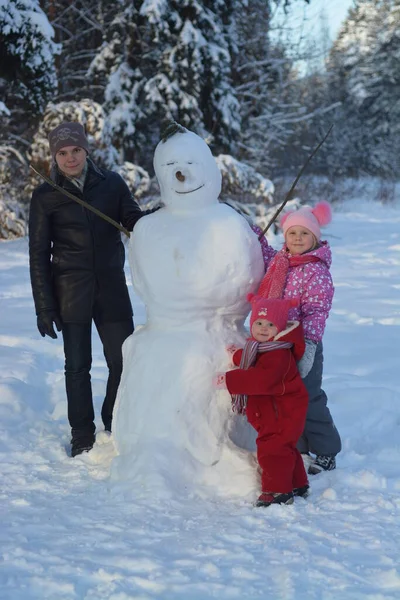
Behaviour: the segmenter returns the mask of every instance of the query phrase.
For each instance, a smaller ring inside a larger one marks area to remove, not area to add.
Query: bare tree
[[[59,85],[58,94],[52,99],[56,101],[77,100],[84,98],[90,98],[96,101],[103,100],[104,85],[100,82],[87,77],[89,67],[106,37],[107,31],[118,9],[118,2],[111,2],[107,0],[44,0],[43,5],[56,34],[56,40],[63,46],[57,64],[59,79]]]

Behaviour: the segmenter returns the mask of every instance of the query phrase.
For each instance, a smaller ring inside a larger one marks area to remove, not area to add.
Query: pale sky
[[[335,39],[339,31],[341,25],[345,19],[349,10],[354,4],[354,0],[311,0],[309,4],[299,1],[293,3],[288,16],[282,16],[282,10],[277,11],[273,22],[277,27],[277,33],[292,49],[295,54],[303,52],[314,44],[315,48],[314,53],[320,57],[314,59],[315,64],[319,59],[323,64],[323,56],[326,56],[332,43]],[[279,25],[283,21],[285,25],[285,32],[280,31]]]
[[[353,0],[312,0],[308,6],[304,1],[304,8],[298,1],[296,4],[296,9],[293,5],[293,13],[298,12],[300,16],[304,16],[309,20],[310,28],[317,27],[322,18],[326,18],[328,25],[332,42],[337,34],[341,24],[346,17],[348,11],[354,4]]]
[[[330,26],[332,33],[332,37],[334,38],[339,29],[341,24],[346,17],[349,9],[354,5],[354,0],[313,0],[324,10],[325,10],[328,16]]]

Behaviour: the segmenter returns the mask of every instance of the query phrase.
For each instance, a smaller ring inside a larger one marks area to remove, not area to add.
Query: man
[[[57,338],[54,326],[62,332],[65,357],[65,375],[69,421],[71,428],[71,457],[91,450],[95,440],[95,429],[90,372],[92,359],[91,342],[91,327],[94,320],[101,341],[109,372],[106,393],[101,412],[102,420],[106,431],[111,431],[112,414],[122,369],[122,343],[134,330],[131,305],[124,273],[125,253],[119,229],[67,197],[46,182],[34,190],[31,201],[29,225],[29,245],[31,282],[37,317],[37,325],[41,335]],[[50,132],[49,140],[53,163],[51,178],[60,186],[84,200],[131,231],[138,220],[145,214],[133,199],[127,185],[117,173],[98,168],[89,157],[89,147],[83,126],[76,122],[64,122]]]

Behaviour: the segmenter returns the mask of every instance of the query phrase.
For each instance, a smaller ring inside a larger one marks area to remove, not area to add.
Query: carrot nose
[[[178,181],[183,182],[184,182],[186,178],[184,174],[180,171],[178,171],[175,173],[175,177],[176,177]]]

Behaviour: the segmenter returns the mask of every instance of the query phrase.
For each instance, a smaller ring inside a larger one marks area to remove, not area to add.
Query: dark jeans
[[[298,450],[302,453],[311,452],[317,455],[332,456],[336,456],[341,450],[341,439],[332,417],[329,409],[327,405],[327,396],[325,392],[322,388],[323,362],[323,347],[321,341],[317,346],[314,362],[312,368],[307,376],[303,380],[309,395],[309,401],[305,427],[303,434],[299,440],[297,446]]]
[[[65,364],[65,375],[68,409],[68,419],[74,434],[89,434],[95,432],[94,415],[90,372],[92,361],[92,344],[91,340],[92,328],[92,322],[88,323],[64,323],[62,333],[64,342]],[[105,428],[111,430],[112,414],[122,370],[122,344],[129,335],[133,333],[134,327],[132,319],[118,322],[99,323],[94,319],[97,330],[103,346],[103,351],[109,371],[105,398],[102,407],[101,415]]]

